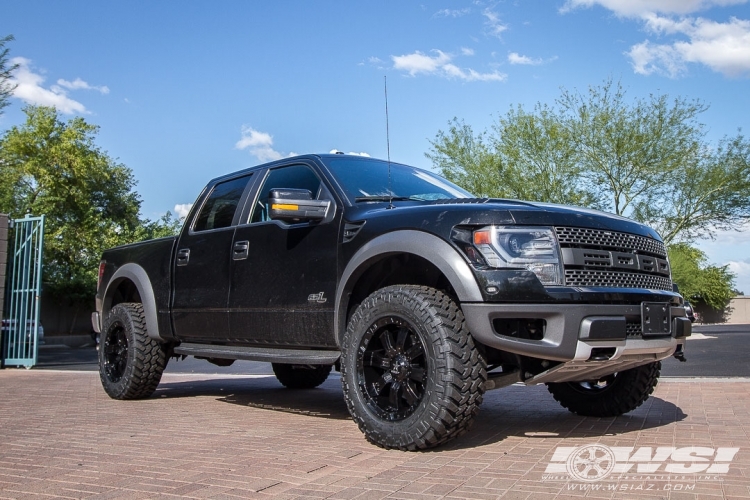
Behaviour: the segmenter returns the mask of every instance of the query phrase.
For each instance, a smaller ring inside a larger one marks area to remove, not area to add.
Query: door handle
[[[234,243],[233,250],[233,260],[243,260],[248,258],[249,252],[249,241],[239,241]]]
[[[177,266],[183,266],[187,265],[189,261],[190,249],[185,248],[187,249],[182,249],[178,250],[177,254],[176,263]]]

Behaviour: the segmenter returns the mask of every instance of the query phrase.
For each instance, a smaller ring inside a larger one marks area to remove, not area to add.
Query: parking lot
[[[386,451],[367,443],[346,411],[337,374],[315,390],[295,391],[282,388],[275,378],[260,369],[251,374],[183,373],[168,370],[153,398],[126,402],[110,400],[102,390],[95,370],[53,370],[8,369],[0,371],[0,498],[330,498],[335,499],[368,498],[428,499],[437,498],[750,498],[750,378],[675,376],[662,378],[653,396],[634,412],[617,418],[586,418],[570,414],[555,402],[544,386],[526,387],[516,385],[487,393],[472,432],[438,449],[425,452]],[[679,460],[676,455],[650,458],[654,474],[612,474],[596,482],[577,481],[573,476],[548,473],[563,466],[564,450],[597,443],[617,453],[616,464],[643,462],[643,453],[672,448],[698,447],[691,457]],[[724,464],[727,473],[678,474],[675,469],[720,463],[712,453],[721,448],[740,448]]]

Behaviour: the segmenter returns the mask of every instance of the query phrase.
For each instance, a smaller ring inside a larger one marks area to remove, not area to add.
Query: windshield
[[[336,178],[351,201],[379,201],[389,197],[422,201],[457,198],[469,198],[473,197],[470,193],[443,178],[429,172],[406,165],[394,163],[390,163],[390,183],[389,176],[388,162],[369,158],[344,157],[327,159],[326,164]]]

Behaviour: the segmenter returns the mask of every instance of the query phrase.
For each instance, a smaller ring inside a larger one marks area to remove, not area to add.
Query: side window
[[[311,192],[313,199],[317,199],[320,194],[321,182],[320,180],[310,167],[303,165],[294,165],[271,170],[264,182],[259,194],[258,199],[253,209],[250,222],[263,222],[269,220],[268,214],[269,204],[268,200],[272,189],[284,188],[291,189],[305,189]]]
[[[220,183],[215,186],[204,203],[200,212],[197,217],[193,226],[193,231],[202,231],[222,228],[231,226],[234,215],[250,176],[245,176],[233,180]]]

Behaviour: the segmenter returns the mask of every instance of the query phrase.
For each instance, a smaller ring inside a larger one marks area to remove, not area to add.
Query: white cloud
[[[515,52],[508,53],[508,60],[510,64],[519,65],[539,65],[544,62],[541,58],[533,59],[527,56],[522,56]]]
[[[84,114],[88,112],[83,104],[69,97],[66,90],[58,86],[53,86],[48,89],[43,87],[44,77],[32,70],[31,60],[21,57],[11,58],[10,65],[18,65],[9,83],[17,86],[13,93],[14,97],[18,98],[31,105],[52,106],[62,113],[69,114],[79,113]]]
[[[400,56],[391,56],[394,69],[406,72],[411,76],[415,76],[422,73],[435,75],[447,78],[457,78],[466,81],[504,81],[508,76],[496,71],[489,73],[481,73],[471,69],[462,69],[451,62],[454,56],[438,50],[433,50],[434,56],[427,55],[419,51],[415,51],[414,53]]]
[[[476,53],[475,52],[474,50],[470,48],[462,47],[461,50],[462,55],[467,56],[472,56]]]
[[[728,22],[723,23],[701,18],[688,18],[677,21],[654,14],[647,14],[643,18],[649,31],[658,35],[684,35],[689,39],[677,41],[670,44],[653,44],[648,40],[633,46],[627,54],[630,58],[635,72],[646,75],[654,73],[665,74],[675,78],[684,72],[688,63],[704,64],[714,70],[727,76],[739,76],[750,73],[750,21],[733,18]]]
[[[235,145],[236,149],[242,150],[246,149],[261,162],[266,162],[280,159],[284,157],[283,154],[273,149],[273,137],[267,133],[258,131],[248,126],[243,126],[241,130],[242,137]]]
[[[412,76],[421,73],[433,73],[439,71],[441,67],[448,63],[452,57],[439,50],[432,50],[438,55],[431,57],[419,51],[415,51],[414,53],[400,56],[391,56],[394,64],[394,69],[406,71]]]
[[[729,269],[735,276],[735,288],[746,295],[750,295],[750,259],[742,261],[729,261],[727,264]]]
[[[587,8],[598,5],[610,10],[620,17],[636,18],[642,21],[646,30],[660,37],[674,38],[663,43],[653,43],[650,39],[632,46],[626,53],[636,73],[644,75],[660,74],[675,78],[685,73],[689,64],[699,64],[707,66],[714,71],[730,77],[750,75],[750,21],[733,17],[727,22],[718,22],[711,19],[684,17],[688,14],[715,7],[745,4],[750,0],[567,0],[560,12],[567,12],[576,8]]]
[[[500,38],[502,33],[508,29],[507,25],[502,23],[498,14],[490,8],[486,8],[481,14],[486,18],[485,24],[486,28],[486,32],[490,35],[495,37]]]
[[[88,90],[95,90],[103,94],[109,94],[110,90],[107,86],[94,86],[90,85],[86,82],[80,78],[76,78],[75,80],[71,82],[63,79],[57,79],[57,85],[66,88],[70,90],[77,90],[81,89]]]
[[[368,153],[364,152],[349,152],[345,154],[356,156],[369,157],[371,156]],[[329,153],[331,154],[342,153],[344,153],[343,152],[336,149],[332,149]]]
[[[276,151],[273,147],[273,136],[265,132],[258,131],[249,126],[243,125],[241,129],[241,138],[235,145],[236,149],[242,150],[246,149],[261,162],[267,162],[289,157],[298,156],[298,153],[292,152],[286,154]]]
[[[728,262],[729,270],[739,277],[750,278],[750,261],[732,261]]]
[[[448,17],[456,18],[461,17],[470,13],[472,9],[468,8],[464,8],[462,9],[443,9],[436,12],[433,16],[437,18]]]
[[[746,3],[749,0],[568,0],[560,10],[564,13],[579,8],[588,8],[598,5],[612,11],[618,16],[629,17],[640,17],[649,13],[656,13],[684,15],[717,6],[726,6]]]
[[[176,204],[174,207],[174,211],[177,216],[181,219],[186,218],[189,212],[193,205],[193,203],[189,203],[185,204]]]

